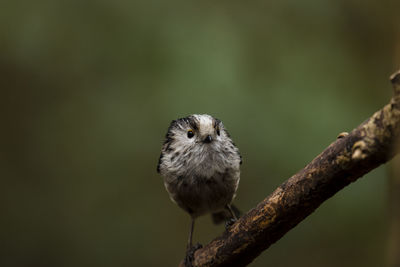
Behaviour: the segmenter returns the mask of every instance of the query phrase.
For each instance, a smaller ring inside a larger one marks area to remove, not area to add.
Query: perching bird
[[[195,219],[199,216],[209,213],[213,214],[214,223],[230,217],[233,221],[237,219],[238,210],[231,205],[239,185],[241,157],[238,149],[233,142],[221,121],[209,115],[192,115],[172,121],[168,129],[159,160],[157,170],[164,177],[164,184],[172,201],[190,214],[192,221],[189,236],[185,263],[190,266],[193,252],[192,237]]]

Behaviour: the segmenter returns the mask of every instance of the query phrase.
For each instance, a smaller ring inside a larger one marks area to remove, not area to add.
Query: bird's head
[[[206,147],[215,147],[219,142],[223,141],[223,138],[227,135],[221,122],[221,121],[209,115],[204,114],[202,115],[191,115],[187,117],[173,121],[171,124],[169,131],[169,137],[181,146],[190,147],[196,147],[206,149]]]

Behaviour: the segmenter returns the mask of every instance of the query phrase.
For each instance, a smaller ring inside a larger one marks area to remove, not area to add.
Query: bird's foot
[[[202,248],[202,245],[198,243],[193,246],[187,248],[185,259],[184,261],[185,267],[191,267],[194,265],[192,265],[194,258],[194,254],[198,249]]]
[[[225,223],[225,229],[228,230],[237,220],[233,218],[228,219]]]

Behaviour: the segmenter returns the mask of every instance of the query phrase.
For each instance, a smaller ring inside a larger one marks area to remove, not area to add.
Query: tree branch
[[[326,200],[343,188],[375,168],[391,159],[394,155],[393,149],[395,141],[400,135],[400,71],[391,76],[391,80],[394,90],[394,95],[389,103],[350,133],[340,134],[337,140],[329,146],[309,164],[277,188],[273,193],[242,217],[220,236],[213,240],[203,248],[196,251],[192,266],[245,266],[309,215]]]

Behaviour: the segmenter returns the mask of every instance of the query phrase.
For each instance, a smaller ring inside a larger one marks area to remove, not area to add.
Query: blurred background
[[[0,236],[0,266],[176,266],[184,255],[190,221],[188,215],[170,201],[156,167],[164,136],[171,120],[194,113],[208,113],[222,120],[242,153],[243,159],[241,182],[235,203],[244,211],[251,209],[283,182],[309,162],[336,138],[338,133],[351,130],[388,102],[392,92],[388,78],[400,65],[400,25],[398,0],[280,1],[94,1],[20,1],[0,2],[0,119],[0,175],[1,179],[0,196],[1,219]],[[388,266],[390,228],[389,165],[373,171],[326,202],[304,221],[261,255],[249,266]],[[212,225],[209,215],[197,220],[194,240],[205,244],[220,234],[225,227]]]

